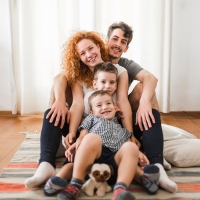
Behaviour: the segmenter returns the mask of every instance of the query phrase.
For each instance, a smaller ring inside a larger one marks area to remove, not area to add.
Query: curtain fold
[[[11,69],[13,73],[14,77],[11,84],[13,85],[13,114],[17,111],[22,114],[27,114],[40,112],[44,112],[47,108],[54,76],[61,71],[61,54],[63,45],[72,30],[94,30],[106,35],[108,27],[114,22],[119,21],[123,21],[129,24],[134,30],[134,36],[127,53],[122,56],[133,60],[149,71],[156,75],[159,80],[157,91],[156,90],[161,112],[170,112],[169,97],[170,77],[171,33],[172,0],[153,0],[149,1],[143,0],[94,0],[57,0],[33,0],[10,0],[11,23],[12,29],[13,63]]]

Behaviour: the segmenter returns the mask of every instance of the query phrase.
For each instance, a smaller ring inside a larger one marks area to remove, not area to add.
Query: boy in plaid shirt
[[[80,126],[80,135],[75,144],[74,144],[68,148],[66,155],[69,159],[76,151],[76,154],[74,162],[73,177],[69,185],[66,190],[58,194],[58,199],[62,199],[75,200],[80,192],[86,174],[86,170],[88,166],[94,163],[105,163],[112,166],[114,170],[114,173],[108,181],[109,184],[114,184],[114,191],[112,199],[127,199],[131,200],[136,198],[126,189],[131,183],[136,173],[138,163],[139,151],[137,145],[130,140],[132,133],[121,127],[121,125],[116,123],[116,116],[115,118],[116,109],[111,96],[108,92],[101,90],[93,93],[89,98],[89,104],[91,109],[90,114],[85,119]],[[159,170],[157,166],[153,165],[146,165],[143,172],[151,170],[152,173],[149,179],[149,183],[152,182],[152,184],[148,185],[149,193],[155,193],[158,188],[154,191],[155,187],[159,177]],[[145,178],[145,174],[141,178],[142,183]]]

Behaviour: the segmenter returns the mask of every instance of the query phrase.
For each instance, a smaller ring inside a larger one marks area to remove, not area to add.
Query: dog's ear
[[[110,164],[109,167],[111,171],[111,175],[113,175],[114,174],[114,170],[112,166]]]
[[[87,167],[86,172],[88,174],[92,173],[91,172],[91,171],[93,164],[91,164]]]

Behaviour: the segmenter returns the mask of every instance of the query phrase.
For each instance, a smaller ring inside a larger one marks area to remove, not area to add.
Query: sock
[[[160,175],[159,182],[158,181],[159,186],[163,188],[164,189],[169,192],[174,193],[176,192],[178,188],[176,183],[172,181],[168,178],[168,176],[165,171],[162,165],[158,163],[154,164],[159,167],[160,171]]]
[[[169,163],[163,158],[163,163],[164,169],[168,170],[171,169],[171,164]]]
[[[83,181],[75,178],[72,178],[70,184],[66,189],[66,191],[64,191],[58,194],[57,198],[60,200],[75,200],[78,196],[81,191],[82,185],[83,185]]]
[[[50,163],[46,162],[41,162],[34,175],[31,177],[27,179],[26,179],[25,183],[25,187],[28,188],[33,188],[38,186],[46,182],[50,177],[55,175],[56,173],[55,169],[54,168]]]
[[[144,167],[144,173],[141,177],[141,179],[140,177],[142,183],[145,188],[147,193],[151,195],[157,194],[156,193],[158,189],[158,182],[160,173],[159,172],[159,168],[153,164],[149,164]]]
[[[114,192],[112,198],[112,200],[135,200],[135,198],[132,194],[131,192],[127,191],[127,187],[123,182],[119,182],[115,184],[114,187]]]
[[[61,190],[65,189],[67,186],[67,181],[64,179],[56,176],[52,176],[46,183],[44,189],[44,194],[47,196],[52,196],[59,192]]]

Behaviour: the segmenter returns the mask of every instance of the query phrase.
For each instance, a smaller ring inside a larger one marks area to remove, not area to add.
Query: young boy
[[[90,113],[85,119],[79,127],[80,135],[76,142],[80,144],[74,144],[67,149],[66,155],[69,159],[74,153],[74,150],[77,149],[74,163],[73,176],[69,185],[66,190],[58,194],[58,199],[75,200],[79,193],[80,193],[84,178],[86,174],[86,170],[88,166],[94,163],[105,163],[112,166],[114,170],[114,174],[108,181],[109,184],[114,184],[114,191],[112,199],[127,199],[131,200],[136,198],[131,193],[127,191],[127,188],[131,183],[135,175],[138,165],[138,161],[139,151],[137,145],[130,141],[132,133],[129,132],[119,124],[116,123],[116,108],[113,102],[112,97],[107,91],[100,90],[95,92],[89,97]],[[151,168],[154,172],[153,176],[150,176],[149,182],[157,182],[159,177],[159,170],[157,166],[153,165],[146,165],[144,168],[144,172]],[[145,176],[140,179],[143,181]]]
[[[98,90],[102,89],[108,91],[110,95],[114,96],[115,91],[117,86],[117,76],[119,69],[117,70],[113,64],[109,63],[101,63],[95,67],[94,76],[94,80],[93,84],[95,89]],[[146,189],[148,187],[150,188],[146,190],[150,194],[155,194],[158,188],[156,179],[158,172],[158,171],[157,167],[151,165],[146,167],[144,171],[144,173],[138,166],[137,169],[137,173],[135,179],[136,181],[142,183]],[[63,189],[67,184],[67,183],[64,179],[60,179],[57,177],[53,177],[49,179],[50,180],[46,183],[44,191],[46,195],[51,196],[58,192],[59,189]],[[71,178],[69,174],[73,173],[71,168],[70,170],[70,164],[73,169],[73,163],[69,163],[62,167],[62,168],[57,175],[57,176],[70,180]],[[141,156],[139,162],[140,164],[145,165],[143,164],[148,164],[148,160],[143,156]],[[88,103],[87,93],[85,96],[85,106],[89,107],[87,101]],[[68,155],[68,161],[72,160],[71,156],[74,156],[72,155]],[[90,95],[95,91],[90,91],[88,96]],[[143,183],[144,181],[144,176],[146,180],[145,184]],[[85,111],[86,114],[89,114],[89,111]],[[120,72],[123,72],[123,69],[121,69]],[[76,144],[78,147],[78,140]],[[145,176],[142,175],[145,173]]]

